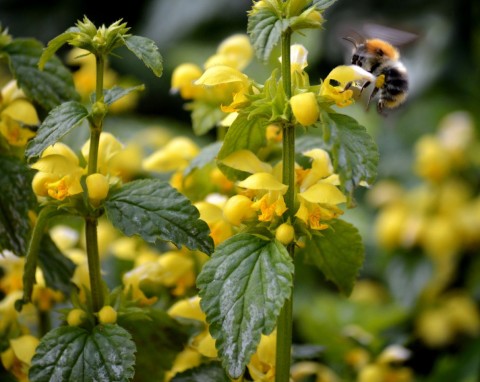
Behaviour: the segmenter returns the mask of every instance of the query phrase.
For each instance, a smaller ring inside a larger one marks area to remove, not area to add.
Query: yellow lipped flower
[[[276,217],[280,217],[287,209],[283,196],[287,192],[288,187],[276,179],[272,173],[260,172],[252,175],[237,184],[240,187],[252,191],[256,200],[251,206],[255,210],[261,212],[257,219],[260,221],[271,221]]]
[[[343,107],[351,105],[354,101],[354,93],[352,89],[347,87],[355,86],[358,83],[364,83],[368,81],[374,82],[375,78],[373,75],[360,67],[356,65],[341,65],[343,66],[338,66],[331,71],[322,83],[320,91],[320,95],[330,99],[339,107]]]
[[[195,98],[200,95],[203,89],[200,87],[193,84],[202,74],[202,69],[198,66],[192,63],[184,63],[175,68],[172,74],[171,85],[171,92],[175,93],[179,92],[182,98],[186,100]]]
[[[203,201],[195,203],[195,207],[199,210],[200,214],[200,218],[205,221],[208,225],[210,229],[210,234],[216,246],[227,239],[233,235],[232,225],[227,220],[223,214],[223,211],[221,207],[212,203],[206,201]]]
[[[29,382],[28,373],[35,350],[40,341],[36,337],[26,334],[16,338],[9,340],[10,347],[1,353],[0,357],[4,368],[16,377],[19,382]]]
[[[275,381],[275,368],[276,360],[275,356],[276,352],[276,338],[277,340],[276,329],[269,336],[262,335],[260,341],[260,342],[247,367],[254,381],[263,382]]]
[[[18,88],[16,80],[12,80],[4,86],[1,92],[0,105],[0,134],[2,134],[10,145],[20,147],[25,146],[29,139],[35,136],[35,132],[30,129],[29,126],[36,126],[40,122],[36,111],[33,105],[27,100],[25,95],[22,90]]]
[[[80,181],[81,176],[84,174],[84,169],[80,167],[78,158],[75,154],[69,147],[62,143],[58,143],[46,149],[40,159],[31,167],[38,170],[33,179],[32,183],[32,187],[36,195],[40,197],[50,197],[59,200],[63,200],[68,197],[79,194],[83,191]]]
[[[203,66],[207,69],[218,64],[226,65],[239,70],[243,70],[250,62],[253,56],[253,48],[247,35],[243,34],[235,34],[222,41],[219,46],[215,55],[211,56]]]
[[[305,92],[307,93],[302,93],[292,96],[290,100],[290,104],[295,118],[297,122],[304,126],[308,126],[314,124],[318,120],[320,112],[316,97],[313,92]]]
[[[192,159],[198,154],[200,150],[197,144],[190,139],[186,137],[179,136],[174,138],[167,143],[164,147],[159,149],[143,160],[142,165],[143,169],[148,171],[165,172],[184,170],[189,164]]]
[[[301,220],[313,230],[320,230],[325,229],[329,226],[325,222],[335,218],[344,213],[337,205],[346,202],[346,197],[336,186],[339,184],[337,175],[333,173],[333,168],[328,153],[321,149],[313,149],[302,154],[312,159],[312,168],[302,171],[302,176],[298,179],[300,192],[298,194],[300,205],[295,216]]]

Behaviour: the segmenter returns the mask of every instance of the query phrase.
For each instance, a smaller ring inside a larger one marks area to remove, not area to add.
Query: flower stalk
[[[89,275],[91,290],[93,308],[94,312],[98,312],[104,304],[98,243],[97,231],[98,217],[92,214],[85,217],[86,229],[86,246],[88,261]],[[103,124],[103,118],[105,114],[105,110],[100,110],[99,105],[104,106],[103,99],[103,82],[105,57],[100,52],[96,56],[96,101],[93,106],[92,115],[90,119],[90,144],[88,164],[88,175],[97,173],[99,142]]]
[[[293,297],[293,285],[292,292],[289,299],[287,299],[283,307],[277,320],[276,368],[275,382],[289,382],[290,378],[291,351],[292,339],[292,319]],[[294,176],[295,152],[295,126],[290,121],[284,124],[283,135],[283,169],[282,182],[289,187],[285,195],[285,202],[287,209],[287,214],[292,220],[294,216],[295,194]],[[281,66],[282,78],[282,82],[287,99],[290,99],[292,95],[290,48],[292,31],[288,29],[283,33],[281,42],[282,46],[282,62]],[[295,247],[293,243],[286,246],[289,253],[293,260]]]

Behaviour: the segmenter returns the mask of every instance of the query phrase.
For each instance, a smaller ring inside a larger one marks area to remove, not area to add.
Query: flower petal
[[[283,194],[287,191],[288,187],[279,181],[270,173],[261,172],[252,175],[242,181],[238,183],[238,186],[249,189],[253,190],[257,190],[278,191]]]
[[[238,150],[220,161],[223,164],[229,167],[242,171],[247,172],[252,174],[262,172],[266,172],[270,173],[272,171],[272,167],[267,163],[263,162],[252,152],[248,150]]]
[[[297,194],[305,200],[312,203],[334,204],[338,204],[346,202],[346,198],[344,194],[336,187],[329,183],[321,182],[314,185],[309,188],[304,192]]]

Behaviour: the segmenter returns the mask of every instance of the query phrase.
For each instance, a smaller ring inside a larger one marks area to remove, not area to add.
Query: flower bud
[[[243,195],[235,195],[227,201],[223,210],[223,215],[230,224],[238,226],[245,220],[254,217],[256,213],[251,207],[252,201],[247,197]]]
[[[298,123],[299,123],[303,126],[308,126],[314,124],[318,120],[319,116],[319,109],[315,94],[312,92],[308,92],[295,95],[290,99],[291,108],[294,115]]]
[[[86,183],[89,197],[91,203],[95,206],[97,206],[101,200],[105,199],[108,194],[109,188],[109,183],[107,178],[103,175],[99,173],[89,175],[86,179]]]
[[[185,99],[193,99],[198,92],[198,87],[194,85],[194,81],[196,81],[202,74],[202,70],[197,65],[189,63],[185,63],[175,68],[172,75],[171,86],[172,93],[179,91],[182,98]]]
[[[98,313],[98,317],[101,324],[112,324],[116,323],[117,319],[117,314],[116,310],[112,307],[107,305],[102,308]]]
[[[73,326],[78,326],[82,324],[86,318],[86,313],[83,309],[75,308],[77,309],[73,309],[68,313],[67,317],[67,321],[68,325]]]
[[[275,236],[278,241],[285,245],[289,244],[293,241],[295,232],[293,226],[287,223],[283,223],[276,229]]]

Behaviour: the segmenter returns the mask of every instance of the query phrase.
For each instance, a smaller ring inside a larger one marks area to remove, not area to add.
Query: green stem
[[[25,304],[31,302],[32,293],[35,282],[35,274],[38,261],[38,257],[41,240],[44,234],[46,225],[51,215],[57,211],[57,207],[51,205],[43,208],[40,212],[36,220],[30,239],[27,250],[26,259],[23,277],[23,297],[22,302]]]
[[[276,370],[275,382],[289,382],[290,378],[291,351],[292,339],[292,330],[293,288],[289,299],[287,299],[283,307],[277,320]],[[294,170],[295,160],[295,126],[290,123],[285,123],[283,131],[283,183],[289,187],[285,196],[288,217],[293,220],[295,209],[295,174]],[[292,95],[290,54],[291,36],[291,30],[286,30],[282,36],[282,83],[287,99],[290,99]],[[287,249],[293,260],[295,246],[290,244]]]
[[[85,217],[86,227],[86,247],[93,308],[94,312],[98,312],[102,308],[104,304],[102,282],[98,245],[97,228],[98,220],[96,216],[92,214]],[[98,172],[98,159],[99,141],[103,125],[103,114],[99,117],[94,115],[90,122],[90,144],[88,164],[88,176]],[[102,55],[96,55],[96,102],[103,102],[103,78],[104,74],[105,60]]]
[[[85,217],[86,227],[86,247],[88,259],[88,264],[93,308],[94,312],[98,312],[102,308],[104,304],[100,262],[98,247],[97,228],[97,219],[92,217]]]

